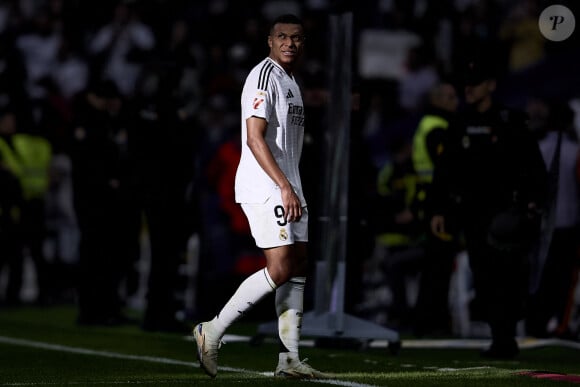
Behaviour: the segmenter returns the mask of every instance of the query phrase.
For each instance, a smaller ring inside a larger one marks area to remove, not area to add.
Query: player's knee
[[[282,262],[278,262],[275,264],[270,263],[267,267],[268,272],[271,278],[278,287],[286,282],[292,277],[293,273],[291,268],[289,264]]]

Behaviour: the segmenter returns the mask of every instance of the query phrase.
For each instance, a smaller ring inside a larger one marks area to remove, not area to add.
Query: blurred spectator
[[[533,287],[526,322],[526,333],[536,337],[558,336],[563,338],[570,334],[568,324],[576,274],[579,266],[578,258],[579,246],[578,237],[580,230],[580,180],[576,172],[580,161],[580,150],[573,124],[574,112],[563,102],[548,105],[548,118],[543,135],[539,142],[542,153],[551,175],[550,182],[556,197],[551,197],[547,210],[549,216],[546,220],[546,233],[552,232],[547,257],[538,257],[541,270],[539,274],[538,285]],[[548,229],[553,227],[553,231]]]
[[[415,47],[411,48],[408,52],[406,60],[406,72],[399,81],[399,102],[402,109],[408,113],[416,113],[425,107],[428,93],[431,88],[438,82],[439,78],[432,54],[425,45]]]
[[[540,12],[537,0],[518,0],[514,5],[513,3],[508,11],[507,17],[503,21],[498,32],[500,41],[504,43],[508,52],[508,70],[512,72],[518,72],[536,64],[545,58],[545,44],[546,40],[541,34],[538,27],[538,16]]]
[[[51,72],[56,65],[59,48],[61,44],[62,38],[60,31],[56,27],[56,20],[52,20],[47,8],[40,8],[35,14],[30,29],[23,32],[16,39],[16,46],[22,54],[25,66],[27,79],[26,88],[27,92],[31,99],[40,99],[46,97],[46,92],[40,84],[41,80],[50,76]]]
[[[59,91],[70,104],[77,95],[86,89],[89,79],[89,66],[84,56],[73,46],[72,39],[63,36],[60,46],[59,46],[55,64],[50,75],[52,79],[57,86]]]
[[[123,99],[113,81],[101,81],[90,86],[77,108],[71,150],[75,210],[81,234],[79,249],[78,305],[78,323],[90,325],[115,325],[126,322],[122,309],[124,301],[120,293],[121,282],[126,276],[138,253],[138,226],[140,218],[131,187],[128,151],[129,142],[126,109]]]
[[[18,179],[23,198],[20,208],[19,225],[19,241],[25,250],[21,253],[21,258],[28,255],[32,259],[36,273],[36,277],[38,290],[37,301],[44,302],[48,300],[50,290],[48,264],[44,256],[43,246],[46,236],[45,211],[45,198],[49,185],[49,169],[52,157],[52,146],[46,138],[33,134],[31,130],[23,127],[22,122],[13,110],[8,108],[1,112],[0,136],[0,159],[4,167]],[[23,265],[22,258],[20,264]]]
[[[169,78],[163,81],[170,84],[163,87],[172,87],[174,91],[166,90],[165,93],[172,93],[178,104],[178,111],[179,119],[183,121],[191,121],[197,114],[202,101],[201,77],[201,56],[199,42],[193,40],[191,29],[186,20],[181,19],[177,19],[170,26],[169,42],[158,50],[159,54],[157,59],[149,62],[152,63],[159,63],[164,66]]]
[[[233,185],[226,189],[228,182],[232,183],[239,160],[239,154],[242,150],[236,148],[233,135],[238,133],[238,118],[231,114],[232,109],[228,99],[223,94],[216,94],[210,97],[200,117],[200,125],[204,129],[200,138],[199,171],[200,180],[198,186],[201,221],[202,253],[206,258],[201,263],[203,273],[202,280],[211,283],[219,282],[233,275],[236,262],[237,254],[231,222],[238,220],[242,231],[247,224],[245,218],[241,220],[237,218],[239,214],[229,202],[233,193]],[[219,286],[216,290],[217,296],[226,298],[230,292],[230,287]],[[225,165],[223,160],[226,156],[232,160],[238,159],[231,165]],[[202,309],[211,305],[199,305]],[[232,153],[225,153],[226,149]]]
[[[91,71],[96,78],[110,79],[114,82],[122,95],[126,97],[134,95],[136,82],[142,71],[142,67],[155,47],[155,36],[153,30],[146,24],[140,20],[136,2],[129,0],[122,0],[115,6],[112,18],[107,24],[101,27],[89,42],[88,51],[92,58],[93,67]]]
[[[420,236],[417,219],[411,208],[416,188],[416,175],[412,162],[412,143],[404,138],[392,142],[389,161],[385,163],[377,175],[375,202],[372,206],[375,210],[371,219],[372,228],[376,235],[375,248],[372,258],[365,262],[363,277],[363,302],[357,306],[357,312],[383,325],[388,324],[400,328],[410,324],[412,297],[407,291],[407,283],[418,273],[418,263],[424,252],[417,242]]]
[[[226,138],[219,146],[214,155],[208,163],[206,171],[209,184],[215,191],[219,198],[219,209],[224,213],[227,218],[227,229],[233,233],[232,237],[225,239],[231,241],[233,249],[232,255],[235,256],[248,247],[253,247],[249,225],[243,212],[239,206],[235,204],[233,185],[235,174],[237,164],[241,155],[241,148],[237,134],[231,133],[230,138]],[[246,275],[249,273],[242,273]]]
[[[51,269],[51,301],[58,302],[70,302],[75,299],[77,274],[79,255],[78,253],[80,234],[75,211],[73,205],[72,170],[72,164],[69,155],[64,153],[54,154],[50,169],[50,184],[46,198],[46,213],[47,235],[44,247],[47,259],[50,263]]]
[[[0,271],[8,270],[6,286],[2,293],[3,297],[0,301],[6,305],[18,305],[21,301],[21,295],[23,268],[23,254],[20,231],[20,213],[23,202],[22,189],[17,176],[12,172],[10,167],[2,157],[3,148],[8,146],[7,139],[14,130],[14,117],[6,111],[0,112],[0,185],[3,189],[0,189],[0,244],[1,248],[0,259]]]

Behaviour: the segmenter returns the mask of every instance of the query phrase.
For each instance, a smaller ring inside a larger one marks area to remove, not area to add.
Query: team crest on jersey
[[[256,97],[253,101],[253,107],[255,110],[265,101],[263,100],[265,99]]]
[[[280,228],[279,239],[282,241],[286,241],[288,238],[288,234],[286,230],[287,229],[282,228],[281,230]]]

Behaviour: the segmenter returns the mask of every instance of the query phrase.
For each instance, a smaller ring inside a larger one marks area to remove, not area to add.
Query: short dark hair
[[[303,27],[304,27],[304,23],[303,22],[300,18],[293,14],[285,14],[277,17],[271,22],[269,30],[270,34],[273,30],[275,25],[280,23],[283,24],[297,24]]]

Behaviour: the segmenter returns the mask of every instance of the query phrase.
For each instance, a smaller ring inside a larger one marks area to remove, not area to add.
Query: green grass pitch
[[[406,339],[402,336],[402,347],[398,353],[393,353],[386,348],[370,346],[365,349],[327,348],[306,345],[301,348],[301,357],[308,357],[310,365],[334,375],[332,380],[303,381],[274,379],[272,375],[277,359],[277,345],[274,340],[266,340],[259,345],[234,340],[224,345],[220,351],[218,376],[214,379],[207,377],[198,367],[195,355],[195,346],[190,337],[177,334],[147,333],[132,325],[117,327],[82,327],[75,324],[76,311],[73,306],[6,308],[0,311],[0,386],[246,386],[318,385],[360,387],[385,386],[393,387],[422,386],[494,386],[553,386],[580,385],[580,346],[572,342],[567,345],[542,345],[523,349],[518,359],[507,361],[492,361],[481,359],[477,349],[453,346],[436,348],[419,345],[422,341],[412,340],[413,345],[406,345]],[[240,321],[228,333],[250,336],[257,331],[256,323]],[[537,377],[530,376],[530,371],[536,371]]]

